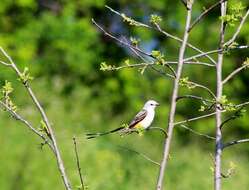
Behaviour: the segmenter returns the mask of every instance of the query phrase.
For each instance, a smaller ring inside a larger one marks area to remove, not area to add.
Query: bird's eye
[[[151,103],[150,105],[152,106],[154,104]]]

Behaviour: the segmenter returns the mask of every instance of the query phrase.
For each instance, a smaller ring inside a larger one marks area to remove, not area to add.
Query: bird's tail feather
[[[119,131],[125,128],[126,127],[121,127],[117,128],[113,130],[105,132],[99,133],[101,132],[97,133],[90,133],[86,134],[86,138],[89,139],[90,139],[102,136],[117,132],[118,131]]]

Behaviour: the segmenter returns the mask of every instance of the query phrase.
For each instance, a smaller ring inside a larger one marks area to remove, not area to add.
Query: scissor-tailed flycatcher
[[[87,135],[87,139],[95,138],[101,136],[109,134],[116,132],[121,132],[128,133],[132,131],[136,131],[136,130],[141,128],[143,129],[147,129],[151,124],[154,118],[155,114],[155,108],[160,104],[153,100],[148,100],[144,105],[142,109],[134,118],[127,127],[120,127],[113,130],[101,133],[90,133],[85,135]]]

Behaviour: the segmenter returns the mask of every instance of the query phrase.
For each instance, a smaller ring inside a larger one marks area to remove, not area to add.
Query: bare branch
[[[45,123],[47,128],[50,135],[51,141],[53,145],[58,168],[60,173],[63,180],[64,185],[67,190],[71,190],[70,183],[65,171],[65,168],[60,153],[53,130],[46,114],[44,110],[36,97],[28,83],[28,81],[22,81],[23,84],[28,93],[32,100],[34,104],[40,113],[42,118]],[[16,73],[19,78],[22,79],[22,74],[12,59],[2,47],[0,47],[0,50],[5,56],[9,61],[9,62],[11,65],[11,67]]]
[[[183,63],[185,64],[183,65],[201,65],[211,67],[215,67],[215,65],[204,62],[196,61],[187,61]],[[174,61],[167,61],[168,64],[178,64],[178,62]]]
[[[161,29],[160,25],[156,24],[157,30],[163,34],[167,37],[169,37],[181,43],[182,43],[183,40],[179,38],[178,37],[173,35],[169,33],[164,30]],[[187,46],[200,53],[204,53],[204,52],[196,47],[189,43],[187,43]],[[206,55],[202,55],[208,58],[214,65],[216,64],[215,60],[207,54]]]
[[[107,5],[104,6],[112,12],[118,15],[123,18],[123,15],[117,11],[113,9]],[[152,29],[152,27],[143,23],[142,23],[138,21],[135,22],[139,24],[139,26],[141,26],[147,28]]]
[[[222,113],[218,106],[216,106],[216,130],[215,151],[215,160],[214,181],[214,189],[217,190],[221,190],[221,166],[222,146],[223,146],[222,139],[222,132],[220,127],[222,123]],[[224,55],[224,51],[218,53],[218,58],[216,70],[216,79],[217,77],[216,84],[216,93],[217,101],[221,100],[223,88],[222,79],[222,68]],[[223,49],[224,45],[224,41],[226,24],[223,19],[221,19],[220,30],[219,36],[220,35],[219,49]],[[227,8],[227,3],[222,1],[221,6],[221,15],[223,18],[226,14]]]
[[[163,182],[165,170],[166,168],[169,155],[170,149],[171,140],[173,135],[174,122],[176,109],[176,99],[178,95],[179,87],[179,82],[181,77],[184,61],[184,56],[187,45],[187,43],[189,35],[188,30],[190,25],[192,12],[192,6],[193,2],[189,0],[189,8],[190,8],[187,12],[185,28],[182,44],[179,53],[177,71],[176,77],[174,80],[173,93],[172,93],[170,110],[169,115],[168,124],[168,128],[167,132],[168,136],[165,140],[164,146],[163,157],[160,165],[160,169],[157,182],[157,190],[161,190]]]
[[[223,85],[229,81],[231,79],[237,74],[243,70],[243,69],[248,68],[248,65],[247,64],[243,64],[243,65],[235,70],[226,77],[222,82]]]
[[[203,57],[207,55],[218,53],[224,51],[223,49],[219,49],[217,50],[213,50],[205,52],[192,56],[188,58],[186,58],[185,57],[184,62],[187,61],[194,60],[198,58]]]
[[[173,125],[178,125],[190,122],[195,121],[206,118],[210,117],[216,114],[216,112],[212,112],[212,113],[207,114],[195,117],[181,121],[173,123],[175,124]],[[234,107],[237,108],[243,107],[249,105],[249,102],[246,102],[239,104]],[[221,110],[221,112],[226,112],[225,108],[224,110]]]
[[[16,119],[16,120],[21,122],[29,128],[27,129],[29,129],[43,140],[44,140],[44,144],[48,144],[51,149],[54,152],[55,151],[53,146],[52,145],[49,141],[49,139],[36,129],[31,125],[33,124],[31,124],[20,115],[19,114],[15,112],[11,109],[4,103],[1,100],[0,102],[0,106],[1,106],[9,112],[12,117]]]
[[[76,137],[73,137],[74,148],[76,160],[77,167],[80,180],[81,185],[81,189],[84,190],[85,188],[83,179],[81,171],[80,163],[79,159],[77,146]]]

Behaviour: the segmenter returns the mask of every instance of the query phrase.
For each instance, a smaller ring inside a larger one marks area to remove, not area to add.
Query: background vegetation
[[[106,4],[139,20],[148,23],[151,14],[156,13],[163,17],[162,28],[178,36],[182,36],[185,15],[184,6],[179,2],[152,0],[145,1],[135,0],[131,2],[127,0],[113,1],[98,0],[94,1],[90,0],[57,1],[47,0],[19,0],[13,1],[3,0],[0,7],[0,45],[5,48],[21,68],[28,67],[34,78],[31,84],[47,112],[55,130],[69,176],[75,187],[79,184],[73,149],[72,137],[76,134],[79,145],[79,151],[82,170],[87,186],[91,189],[118,189],[122,190],[135,189],[152,189],[155,185],[155,178],[158,172],[158,166],[121,147],[127,147],[146,154],[158,162],[161,158],[163,137],[159,132],[149,132],[142,136],[132,135],[122,138],[116,135],[88,141],[84,137],[85,133],[91,131],[102,131],[114,128],[129,121],[142,106],[145,101],[152,98],[160,102],[162,106],[157,111],[154,126],[166,127],[167,114],[169,108],[168,103],[172,85],[170,80],[149,69],[142,74],[137,70],[128,69],[115,72],[103,72],[99,70],[101,61],[114,65],[121,65],[128,57],[132,63],[138,63],[133,54],[100,33],[91,22],[91,18],[95,18],[99,23],[104,24],[107,29],[121,38],[137,37],[141,40],[140,44],[143,49],[149,52],[155,49],[164,52],[167,61],[177,59],[179,44],[155,32],[128,26],[117,16],[107,10],[104,6]],[[0,163],[0,189],[59,189],[63,189],[53,156],[46,147],[39,149],[40,139],[35,137],[21,125],[9,117],[7,113],[0,111],[0,140],[1,146]],[[212,188],[212,156],[214,145],[212,141],[196,136],[181,128],[177,128],[174,139],[169,168],[166,181],[167,186],[177,190],[207,190]],[[236,164],[236,173],[230,178],[223,180],[224,189],[231,189],[238,188],[245,190],[249,188],[248,174],[249,158],[249,150],[248,145],[244,144],[225,151],[223,156],[225,161],[223,166],[224,170],[228,169],[231,161]],[[219,10],[215,8],[197,28],[193,29],[190,39],[191,43],[206,51],[217,49]],[[21,113],[31,120],[38,128],[40,120],[39,115],[35,115],[34,109],[26,93],[19,84],[14,73],[1,66],[0,75],[0,84],[3,85],[5,80],[12,81],[15,89],[13,97]],[[224,92],[229,100],[238,103],[248,100],[249,91],[248,84],[249,78],[248,71],[244,71],[237,78],[230,81]],[[190,76],[191,80],[199,81],[203,84],[212,85],[216,79],[212,68],[197,66],[185,66],[183,76]],[[247,112],[245,116],[228,124],[224,133],[224,138],[230,140],[238,137],[249,137],[249,116]],[[225,56],[224,71],[223,77],[241,65],[248,55],[248,50],[233,51]],[[181,120],[202,114],[198,110],[200,105],[197,101],[185,100],[180,103],[177,112],[177,120]],[[201,121],[188,124],[191,128],[213,136],[215,132],[213,117]],[[249,38],[249,25],[247,20],[237,41],[242,44],[248,44]],[[204,8],[212,4],[216,1],[197,1],[194,6],[194,17],[198,16]],[[191,93],[188,89],[181,88],[181,94],[202,92],[194,89]],[[227,40],[233,33],[235,29],[229,25]],[[193,55],[193,51],[188,50],[186,55]],[[248,2],[244,0],[243,5],[248,6]],[[203,96],[208,95],[203,92]]]

